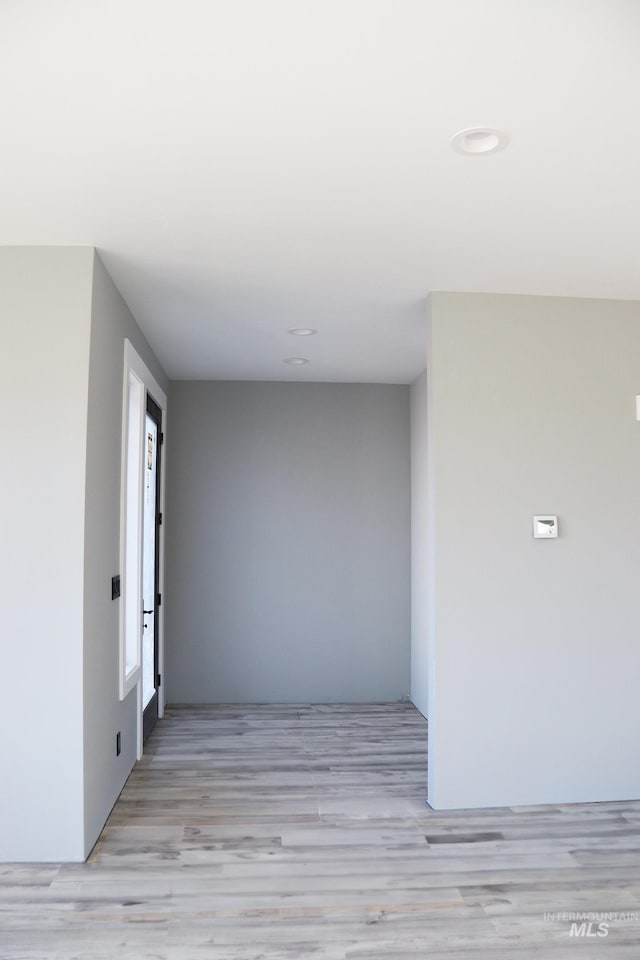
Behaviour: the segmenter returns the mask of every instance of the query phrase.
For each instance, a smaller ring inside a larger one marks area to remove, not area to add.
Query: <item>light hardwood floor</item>
[[[161,960],[373,960],[379,958],[490,960],[640,959],[640,802],[435,813],[425,805],[426,722],[410,704],[186,707],[170,709],[150,738],[144,760],[136,766],[87,865],[0,866],[0,959],[5,960],[122,960],[150,958]],[[627,918],[611,921],[607,937],[570,936],[571,920],[544,915],[566,913],[623,913]]]

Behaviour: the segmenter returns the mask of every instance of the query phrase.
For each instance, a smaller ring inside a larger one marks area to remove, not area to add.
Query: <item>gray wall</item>
[[[83,587],[85,454],[87,423],[92,252],[91,248],[0,248],[0,311],[4,341],[0,350],[0,434],[2,441],[0,544],[0,642],[2,661],[2,737],[0,741],[0,860],[83,859],[82,591]]]
[[[397,700],[409,692],[410,531],[409,390],[406,386],[261,382],[173,382],[169,415],[171,447],[168,469],[166,598],[168,699],[173,702],[312,701]]]
[[[96,254],[93,269],[86,464],[84,617],[84,743],[85,853],[89,853],[135,761],[137,730],[137,705],[135,688],[123,702],[119,698],[118,602],[112,602],[110,591],[111,576],[119,572],[121,451],[124,339],[129,339],[166,393],[169,382],[101,261]],[[116,758],[115,740],[118,730],[122,736],[122,754]]]
[[[640,678],[640,590],[640,425],[635,418],[635,395],[640,393],[640,305],[634,303],[490,295],[433,294],[428,358],[429,494],[435,509],[428,531],[433,560],[429,566],[430,614],[429,655],[430,688],[429,799],[436,808],[630,799],[640,797],[640,741],[637,734]],[[559,515],[560,538],[546,541],[532,539],[532,515],[546,513]]]
[[[410,392],[411,432],[411,582],[411,700],[424,716],[428,716],[428,594],[427,590],[428,510],[427,453],[427,376],[426,371],[412,383]]]
[[[88,854],[135,760],[135,694],[123,703],[119,701],[117,604],[110,599],[110,582],[119,565],[120,473],[124,337],[130,337],[162,385],[167,381],[92,247],[42,248],[0,248],[0,309],[4,338],[0,359],[0,426],[2,438],[0,592],[3,736],[0,747],[3,788],[0,792],[0,861],[80,861]],[[115,733],[123,733],[123,754],[115,758]]]

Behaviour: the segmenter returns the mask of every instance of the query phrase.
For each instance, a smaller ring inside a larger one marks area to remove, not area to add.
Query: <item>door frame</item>
[[[143,714],[141,664],[142,660],[142,508],[142,486],[144,481],[145,433],[144,427],[148,394],[161,410],[162,417],[163,445],[160,461],[160,497],[159,512],[165,515],[167,445],[166,440],[167,396],[129,339],[124,339],[123,408],[122,433],[120,536],[120,561],[123,590],[127,592],[127,582],[136,594],[132,601],[140,611],[139,628],[136,640],[137,656],[137,667],[125,678],[126,644],[125,603],[120,602],[120,699],[124,700],[136,687],[137,737],[137,760],[141,759],[143,752]],[[132,378],[144,388],[139,414],[140,418],[139,443],[135,444],[138,460],[134,467],[139,473],[139,500],[134,532],[137,537],[137,569],[127,572],[127,485],[131,456],[129,449],[129,385]],[[165,607],[163,602],[159,607],[157,622],[158,671],[161,675],[162,680],[158,693],[158,718],[163,717],[165,704],[164,635]],[[158,592],[164,597],[165,543],[164,523],[159,526],[159,575]]]
[[[142,704],[143,726],[143,745],[147,739],[160,716],[160,693],[162,689],[160,665],[160,629],[161,593],[159,571],[160,541],[162,522],[162,468],[164,436],[163,432],[164,424],[162,409],[156,402],[151,392],[146,392],[146,419],[150,418],[157,428],[154,510],[153,598],[147,597],[144,588],[145,553],[143,544],[142,558],[143,568],[143,607],[151,604],[153,611],[153,671],[154,693],[148,704]],[[141,688],[144,696],[144,653],[142,653],[141,664]],[[147,445],[148,434],[145,426],[145,462],[148,455]],[[141,633],[143,648],[147,626],[143,625],[143,629]],[[146,518],[146,505],[142,505],[143,525]],[[143,609],[143,621],[146,613]],[[146,479],[146,468],[144,472]]]

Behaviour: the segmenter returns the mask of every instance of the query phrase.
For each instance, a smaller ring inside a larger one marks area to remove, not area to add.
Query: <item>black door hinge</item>
[[[160,432],[160,440],[159,438],[160,445],[163,445],[164,443],[164,433],[162,432]]]
[[[161,511],[158,516],[158,521],[159,525],[162,525],[163,521],[163,515]]]
[[[158,673],[157,676],[157,680],[156,687],[160,689],[161,685],[162,678],[160,673]]]
[[[157,595],[157,605],[159,608],[162,604],[162,595],[163,594],[159,593]]]

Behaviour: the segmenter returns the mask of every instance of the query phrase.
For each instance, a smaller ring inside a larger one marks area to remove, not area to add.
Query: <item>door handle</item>
[[[143,614],[151,614],[155,612],[153,609],[149,610],[144,610],[143,608]]]

